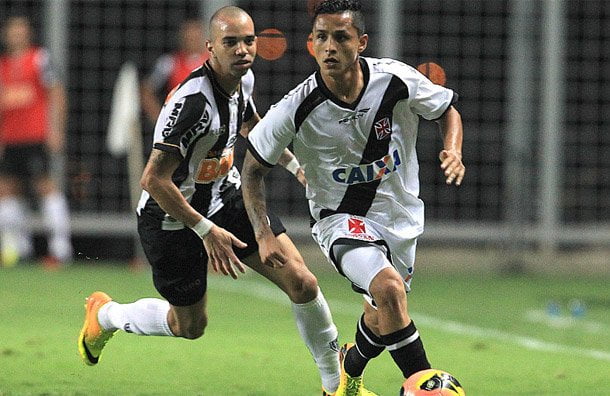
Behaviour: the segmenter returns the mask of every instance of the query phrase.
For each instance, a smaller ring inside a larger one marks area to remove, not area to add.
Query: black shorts
[[[143,211],[138,218],[138,230],[143,249],[152,268],[154,286],[160,294],[174,306],[185,306],[194,304],[203,298],[207,287],[207,265],[208,259],[201,239],[190,228],[174,231],[161,230],[161,221]],[[244,207],[241,194],[238,194],[218,212],[210,218],[215,224],[229,231],[242,241],[249,245],[243,249],[234,247],[235,254],[241,259],[246,258],[258,250],[253,230]],[[286,231],[280,219],[270,212],[269,217],[271,227],[274,234],[278,235]]]
[[[7,145],[4,150],[2,157],[0,157],[0,174],[4,176],[11,176],[29,182],[38,178],[48,176],[49,173],[50,161],[46,146],[45,144],[28,144],[26,145]]]

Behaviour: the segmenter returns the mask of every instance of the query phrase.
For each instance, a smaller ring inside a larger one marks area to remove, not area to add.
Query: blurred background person
[[[168,93],[180,83],[195,69],[202,65],[208,58],[208,53],[205,44],[205,39],[203,25],[199,19],[188,19],[182,22],[179,31],[179,49],[172,53],[162,55],[157,59],[151,72],[142,83],[141,92],[142,107],[147,119],[154,125],[160,112],[164,100]]]
[[[61,154],[64,148],[67,104],[64,86],[50,63],[49,54],[45,49],[34,45],[32,41],[32,30],[29,20],[22,16],[14,16],[6,20],[1,32],[5,53],[0,56],[0,238],[3,266],[13,265],[21,259],[27,259],[34,255],[32,236],[28,226],[29,196],[34,195],[39,198],[37,202],[43,217],[45,228],[48,232],[48,254],[43,260],[44,266],[51,269],[71,260],[72,251],[68,202],[57,184],[51,177],[50,166],[51,156]]]

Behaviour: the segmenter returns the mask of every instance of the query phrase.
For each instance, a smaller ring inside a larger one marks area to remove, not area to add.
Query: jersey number
[[[232,168],[234,159],[234,153],[232,149],[229,155],[221,157],[220,159],[215,158],[202,160],[199,165],[197,173],[196,172],[195,182],[203,184],[210,183],[227,175],[230,169]]]

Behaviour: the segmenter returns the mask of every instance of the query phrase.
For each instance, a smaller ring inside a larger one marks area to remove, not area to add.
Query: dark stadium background
[[[428,228],[420,243],[487,248],[503,248],[511,251],[526,246],[534,251],[557,252],[572,249],[610,247],[610,1],[599,0],[554,2],[563,7],[558,20],[546,19],[550,2],[523,0],[426,0],[404,1],[387,0],[395,9],[396,18],[389,37],[383,20],[382,1],[364,1],[370,44],[364,55],[381,56],[386,43],[398,50],[392,56],[413,65],[432,60],[447,69],[447,85],[461,94],[458,107],[463,116],[465,133],[464,158],[468,175],[460,189],[445,186],[436,158],[442,142],[433,123],[422,122],[418,145],[422,199],[426,202]],[[105,144],[112,92],[119,68],[127,61],[135,62],[142,76],[148,72],[157,56],[175,47],[175,32],[181,19],[202,15],[213,1],[157,0],[54,0],[41,1],[5,0],[0,3],[0,22],[13,13],[25,15],[33,20],[39,44],[53,42],[47,33],[54,13],[66,30],[66,40],[54,44],[63,50],[64,57],[55,59],[65,74],[70,103],[68,148],[65,164],[65,187],[73,214],[75,249],[84,256],[127,259],[133,255],[134,218],[130,204],[126,160],[110,156]],[[305,51],[305,42],[311,23],[306,1],[232,1],[251,13],[258,31],[272,26],[285,32],[289,45],[284,58],[271,62],[259,58],[255,64],[257,104],[260,114],[314,70],[315,62]],[[307,234],[307,208],[302,189],[283,169],[275,169],[269,182],[271,207],[283,217],[294,234]],[[553,62],[545,30],[552,21],[559,22],[563,36],[554,38],[562,55]],[[544,117],[558,112],[559,128],[549,130]],[[144,122],[145,152],[149,149],[151,125]],[[558,94],[555,101],[543,96],[550,83]],[[559,80],[549,80],[549,67],[560,71]]]

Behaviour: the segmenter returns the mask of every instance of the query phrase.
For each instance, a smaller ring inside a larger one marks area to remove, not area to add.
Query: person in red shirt
[[[202,65],[208,58],[208,52],[205,46],[205,39],[202,22],[196,19],[188,19],[182,22],[179,32],[180,49],[170,54],[165,54],[158,58],[151,72],[142,83],[141,90],[141,97],[142,107],[147,118],[154,126],[162,106],[160,99],[164,99],[177,86],[195,69]]]
[[[64,87],[50,64],[48,51],[32,44],[32,29],[27,17],[16,16],[8,18],[2,29],[2,39],[6,52],[0,56],[0,232],[1,262],[6,266],[14,264],[21,259],[29,258],[33,253],[31,235],[28,229],[27,204],[23,197],[27,193],[34,193],[39,199],[39,205],[46,227],[49,231],[48,246],[49,254],[42,263],[52,268],[71,259],[72,249],[70,238],[69,213],[67,201],[50,174],[50,157],[63,153],[67,108]]]

